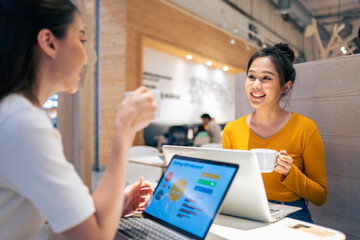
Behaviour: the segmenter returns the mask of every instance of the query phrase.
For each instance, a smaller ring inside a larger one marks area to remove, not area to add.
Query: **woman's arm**
[[[96,212],[86,220],[78,225],[64,232],[64,235],[70,239],[113,239],[115,234],[116,230],[122,211],[124,196],[124,191],[127,162],[130,148],[134,139],[136,132],[148,125],[150,121],[154,119],[154,112],[156,109],[156,105],[153,94],[149,92],[146,88],[141,87],[123,101],[119,107],[115,125],[115,136],[110,159],[102,179],[93,195]]]
[[[326,168],[325,162],[325,158],[324,147],[319,133],[317,128],[309,137],[303,147],[304,173],[302,173],[293,163],[286,178],[282,176],[281,180],[283,184],[296,193],[302,197],[319,206],[325,203],[327,198]]]

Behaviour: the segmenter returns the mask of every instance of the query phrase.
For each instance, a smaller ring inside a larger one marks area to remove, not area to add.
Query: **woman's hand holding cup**
[[[285,176],[286,177],[289,173],[292,167],[293,159],[287,152],[286,150],[281,150],[279,155],[277,157],[276,162],[277,164],[274,169],[277,172]]]
[[[121,103],[118,109],[116,120],[116,127],[126,131],[131,135],[129,136],[135,136],[136,132],[148,126],[151,121],[154,120],[154,114],[157,108],[156,102],[153,93],[149,92],[147,88],[143,87],[140,87],[126,97]]]

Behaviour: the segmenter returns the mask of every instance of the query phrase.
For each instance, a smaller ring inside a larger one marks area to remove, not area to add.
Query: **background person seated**
[[[203,124],[199,124],[198,126],[194,127],[194,140],[197,135],[199,133],[203,131],[206,131]]]
[[[203,145],[203,144],[207,144],[210,143],[210,137],[208,133],[206,133],[208,132],[204,130],[199,132],[198,132],[194,139],[193,145],[196,147],[199,147]]]
[[[201,116],[203,123],[205,129],[210,137],[210,143],[221,143],[222,141],[221,129],[220,127],[215,121],[208,113],[205,113],[201,115]]]

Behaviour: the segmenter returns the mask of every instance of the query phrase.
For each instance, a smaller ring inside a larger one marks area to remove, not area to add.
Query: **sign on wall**
[[[169,124],[189,124],[201,121],[200,117],[202,113],[206,112],[215,118],[218,123],[225,123],[235,119],[235,74],[225,72],[219,69],[209,68],[202,64],[195,63],[188,60],[173,56],[163,52],[144,47],[143,50],[143,82],[146,87],[153,89],[160,89],[162,97],[160,109],[160,118],[156,121]]]

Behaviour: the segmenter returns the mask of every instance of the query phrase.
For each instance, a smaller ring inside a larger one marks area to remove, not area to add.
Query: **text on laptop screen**
[[[219,206],[220,205],[238,167],[214,164],[210,162],[192,161],[189,159],[175,155],[159,183],[149,206],[146,208],[145,213],[149,214],[155,217],[201,238],[206,234]]]

